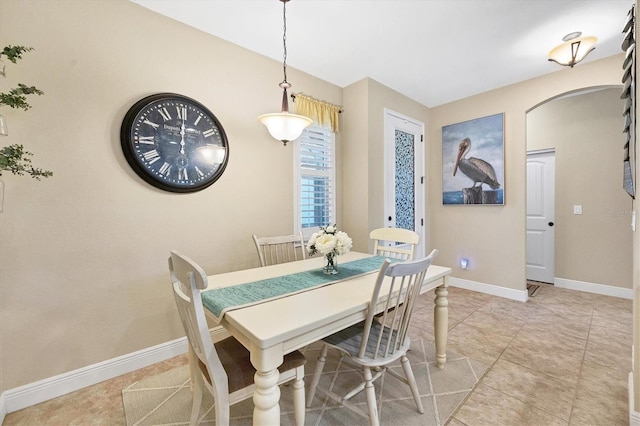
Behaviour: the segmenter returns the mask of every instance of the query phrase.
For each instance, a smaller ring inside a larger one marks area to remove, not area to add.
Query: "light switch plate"
[[[574,215],[581,215],[582,213],[582,205],[574,205],[573,207],[573,211]]]

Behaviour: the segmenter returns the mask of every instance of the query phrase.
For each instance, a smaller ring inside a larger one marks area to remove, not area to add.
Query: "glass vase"
[[[332,274],[330,275],[338,274],[337,256],[336,256],[332,254],[328,254],[324,257],[326,257],[327,263],[325,267],[323,268],[323,272],[326,274]]]

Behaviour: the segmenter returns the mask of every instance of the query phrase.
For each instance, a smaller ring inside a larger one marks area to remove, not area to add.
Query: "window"
[[[305,239],[318,230],[320,226],[326,226],[335,222],[335,138],[330,129],[314,125],[304,130],[301,136],[294,145],[294,174],[295,232],[302,230]]]

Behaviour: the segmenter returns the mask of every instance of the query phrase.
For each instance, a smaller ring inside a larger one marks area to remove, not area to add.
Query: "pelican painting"
[[[464,204],[504,205],[504,112],[494,115],[478,118],[442,127],[442,200],[444,205]]]
[[[457,159],[454,167],[453,176],[455,176],[458,169],[474,182],[473,187],[475,188],[478,183],[481,185],[484,183],[488,185],[494,190],[500,187],[495,171],[492,165],[486,161],[478,158],[472,157],[467,160],[466,155],[469,151],[471,147],[471,142],[469,138],[464,138],[459,145]]]

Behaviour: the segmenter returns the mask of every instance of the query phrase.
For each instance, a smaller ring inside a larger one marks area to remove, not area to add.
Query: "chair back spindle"
[[[379,421],[376,401],[379,397],[374,388],[374,382],[386,372],[409,386],[419,413],[425,413],[420,392],[407,355],[411,343],[408,332],[417,299],[420,293],[427,271],[438,251],[434,250],[425,258],[392,263],[389,258],[385,259],[378,273],[366,315],[365,320],[324,338],[323,343],[309,389],[307,408],[311,405],[316,392],[319,391],[338,403],[369,419],[370,426],[379,426]],[[363,381],[347,392],[339,394],[320,385],[321,378],[329,348],[337,349],[347,363],[362,367]],[[366,393],[367,411],[349,400],[362,391]],[[399,360],[403,374],[389,367]],[[385,237],[390,236],[384,232]]]
[[[374,246],[373,253],[379,255],[391,258],[395,258],[405,260],[412,260],[414,256],[415,247],[419,242],[419,235],[415,232],[410,230],[399,228],[379,228],[370,231],[370,237],[374,242]],[[390,245],[385,245],[385,242],[392,244]]]
[[[306,250],[303,238],[302,233],[295,235],[278,236],[262,237],[252,236],[257,250],[261,267],[265,266],[306,259]]]
[[[384,358],[394,355],[398,350],[405,350],[407,335],[415,305],[418,296],[427,271],[438,251],[434,249],[429,256],[420,260],[392,264],[388,259],[384,261],[380,269],[365,321],[358,357],[371,359]],[[381,317],[378,312],[382,312]]]

